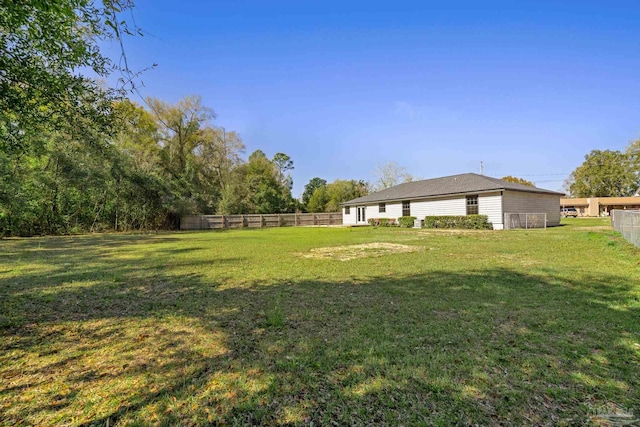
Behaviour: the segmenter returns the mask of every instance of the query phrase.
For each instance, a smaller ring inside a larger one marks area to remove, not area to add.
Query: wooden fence
[[[343,225],[342,213],[338,212],[336,213],[265,214],[227,215],[188,215],[181,218],[180,225],[180,230],[230,229],[228,228],[253,228],[272,227],[295,226],[316,226]]]

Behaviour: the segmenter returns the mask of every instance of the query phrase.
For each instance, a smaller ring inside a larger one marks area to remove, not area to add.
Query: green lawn
[[[624,411],[640,416],[640,252],[611,230],[607,219],[572,219],[553,229],[523,231],[432,231],[374,228],[295,228],[139,235],[101,235],[0,240],[0,425],[316,425],[605,425],[605,412]],[[389,250],[382,243],[405,245]],[[412,251],[395,253],[399,247]]]

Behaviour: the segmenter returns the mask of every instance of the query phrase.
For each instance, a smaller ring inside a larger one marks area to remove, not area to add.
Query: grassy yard
[[[554,229],[523,231],[432,231],[361,228],[297,228],[141,235],[102,235],[0,240],[0,425],[298,425],[606,425],[606,413],[640,414],[640,253],[611,230],[606,219],[573,219]]]

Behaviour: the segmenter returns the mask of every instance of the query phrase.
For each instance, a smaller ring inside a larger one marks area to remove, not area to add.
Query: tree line
[[[0,150],[0,234],[5,235],[57,234],[89,231],[176,228],[182,215],[189,214],[285,213],[305,210],[308,205],[315,212],[339,209],[339,203],[366,193],[369,185],[362,181],[338,181],[327,186],[327,197],[300,202],[291,195],[293,181],[289,172],[294,168],[293,160],[286,153],[276,153],[270,158],[262,150],[256,150],[243,160],[245,147],[238,133],[213,124],[214,111],[203,105],[200,97],[189,95],[173,105],[154,98],[147,98],[145,107],[125,99],[112,102],[109,130],[92,128],[89,122],[82,130],[65,127],[42,129],[14,150]]]

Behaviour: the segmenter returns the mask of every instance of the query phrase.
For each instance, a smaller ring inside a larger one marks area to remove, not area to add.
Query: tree
[[[153,170],[158,168],[160,164],[159,127],[154,116],[142,107],[128,100],[124,100],[114,104],[114,112],[117,118],[117,123],[116,132],[113,138],[113,142],[125,153],[129,155],[139,169],[148,171]]]
[[[112,101],[120,96],[122,92],[101,87],[96,81],[79,73],[78,70],[87,70],[99,77],[106,77],[118,68],[130,77],[130,72],[125,65],[120,68],[102,54],[99,47],[101,41],[113,39],[122,40],[123,35],[133,33],[136,29],[130,29],[119,15],[134,6],[132,0],[104,0],[100,1],[74,0],[44,1],[40,0],[0,1],[0,148],[15,155],[26,150],[25,146],[33,141],[33,136],[51,129],[59,130],[63,126],[74,136],[89,126],[109,128]]]
[[[294,169],[293,162],[289,156],[283,153],[279,152],[273,156],[272,161],[276,167],[277,174],[278,178],[282,185],[288,185],[291,179],[288,171],[292,170]]]
[[[605,150],[594,150],[585,156],[585,162],[574,170],[565,184],[570,194],[574,197],[619,197],[632,195],[638,188],[638,179],[633,170],[631,158],[628,154],[619,151]]]
[[[326,186],[321,186],[316,188],[306,204],[306,208],[308,212],[316,213],[317,212],[324,212],[329,199]]]
[[[115,40],[122,46],[124,36],[138,32],[119,17],[134,6],[131,0],[27,0],[18,2],[0,1],[0,184],[0,224],[0,234],[21,234],[62,233],[106,228],[157,227],[161,225],[168,188],[160,173],[157,128],[147,112],[130,102],[113,102],[124,99],[125,89],[135,87],[123,48],[118,65],[101,53],[100,46],[106,40]],[[116,88],[109,88],[97,82],[118,71],[123,75]]]
[[[302,195],[302,202],[304,206],[308,205],[310,200],[316,189],[327,186],[327,181],[318,177],[313,177],[304,187],[304,191]]]
[[[249,198],[252,213],[261,213],[265,214],[279,212],[279,201],[280,189],[275,166],[261,150],[257,150],[249,156],[249,160],[246,166],[247,171],[246,176],[246,181],[249,191]]]
[[[198,96],[187,96],[179,101],[176,105],[171,105],[155,98],[148,98],[147,103],[157,120],[160,132],[160,139],[162,147],[162,156],[166,169],[177,178],[184,178],[191,161],[196,150],[203,144],[204,130],[215,117],[214,111],[202,105],[202,99]]]
[[[625,152],[629,156],[632,170],[636,177],[636,182],[640,188],[640,139],[637,139],[629,144]]]
[[[273,188],[275,204],[281,212],[291,205],[290,187],[278,182],[275,164],[257,153],[251,167],[244,167],[240,154],[245,148],[237,133],[211,126],[212,110],[202,106],[198,97],[190,97],[174,106],[153,100],[154,113],[127,100],[114,103],[109,134],[90,123],[79,132],[68,124],[57,129],[46,129],[26,136],[26,143],[19,151],[0,150],[0,235],[56,234],[81,231],[174,228],[180,216],[186,214],[216,212],[226,194],[225,208],[248,213],[253,201],[267,198]],[[253,168],[263,160],[266,180],[256,179],[259,185],[252,187],[246,183],[260,174],[259,168]]]
[[[294,200],[291,194],[291,191],[293,187],[293,180],[289,172],[289,171],[294,169],[293,161],[287,154],[278,152],[273,156],[272,163],[274,164],[276,172],[276,178],[280,184],[281,198],[281,203],[280,212],[291,212],[295,211],[298,205]]]
[[[535,184],[532,182],[519,177],[511,176],[509,176],[511,175],[500,178],[503,180],[509,182],[535,187]]]
[[[244,151],[244,145],[238,135],[234,132],[228,132],[223,128],[205,127],[201,133],[201,144],[194,150],[193,165],[195,172],[192,178],[194,191],[198,193],[197,198],[200,205],[198,209],[202,212],[213,213],[217,211],[218,204],[226,187],[229,186],[232,171],[243,162],[239,155]]]
[[[134,227],[146,227],[151,225],[149,218],[158,212],[151,206],[161,203],[162,197],[149,186],[145,185],[146,179],[143,173],[137,173],[132,157],[115,145],[107,144],[103,141],[87,141],[78,139],[67,133],[59,131],[42,134],[42,141],[30,141],[22,155],[12,158],[10,176],[5,176],[6,171],[0,171],[3,176],[1,194],[8,188],[10,197],[0,199],[0,234],[13,235],[55,234],[109,228],[119,230]]]
[[[631,142],[627,148],[626,151],[627,154],[633,156],[640,156],[640,138],[636,140]]]
[[[291,194],[291,183],[289,179],[281,180],[282,174],[282,164],[278,165],[267,157],[261,150],[257,150],[249,156],[248,162],[239,166],[233,171],[230,188],[225,190],[220,205],[219,212],[223,214],[258,213],[282,213],[295,211],[295,204]],[[286,155],[287,161],[291,161],[287,155],[280,153],[282,160]]]
[[[217,212],[221,214],[239,214],[254,213],[254,208],[251,203],[249,197],[249,189],[246,182],[247,169],[245,165],[240,165],[231,172],[230,179],[227,185],[223,188],[220,202],[218,206]]]
[[[172,181],[174,194],[180,201],[175,210],[177,214],[196,213],[213,213],[219,210],[218,206],[231,179],[231,171],[242,163],[240,155],[244,150],[244,145],[236,132],[228,132],[223,128],[214,127],[211,122],[216,117],[213,109],[204,106],[200,96],[189,96],[182,99],[176,104],[172,105],[157,99],[149,98],[147,102],[155,118],[158,129],[158,144],[160,148],[160,162]]]
[[[218,176],[219,183],[222,188],[226,188],[230,175],[234,168],[240,165],[244,161],[239,157],[245,150],[245,146],[241,139],[239,134],[234,131],[227,132],[224,128],[215,128],[216,140],[215,149],[212,151],[216,154],[210,158],[209,166],[215,170]]]
[[[377,180],[375,186],[374,186],[376,190],[381,190],[387,188],[392,187],[401,183],[409,182],[413,181],[413,176],[408,173],[405,167],[400,166],[397,162],[387,162],[377,166],[373,173]]]
[[[335,181],[327,185],[326,190],[328,200],[325,206],[325,212],[335,212],[340,210],[340,204],[349,200],[367,195],[369,192],[369,186],[367,182],[360,180],[335,180]]]

